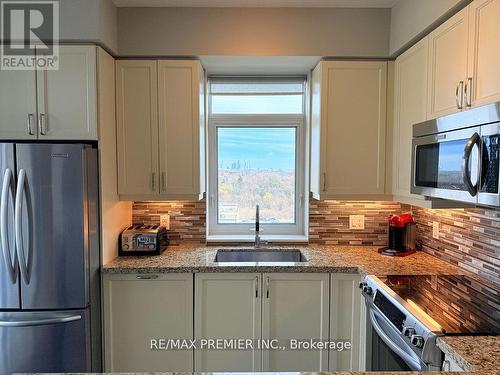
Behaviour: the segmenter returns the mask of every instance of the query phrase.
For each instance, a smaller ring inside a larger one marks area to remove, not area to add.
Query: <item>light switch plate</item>
[[[356,230],[361,230],[365,229],[365,216],[363,215],[349,215],[349,229]]]
[[[170,228],[170,218],[169,214],[161,214],[160,217],[160,225],[165,227],[168,231]]]
[[[439,239],[439,222],[433,222],[432,225],[432,235],[434,239]]]

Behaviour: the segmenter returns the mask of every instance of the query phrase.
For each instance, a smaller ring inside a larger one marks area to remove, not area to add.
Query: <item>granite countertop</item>
[[[466,371],[483,374],[500,374],[500,336],[444,336],[437,339],[437,346],[446,354],[450,356],[456,363]]]
[[[373,274],[377,275],[430,274],[463,274],[465,271],[455,266],[422,252],[418,252],[410,256],[404,257],[393,257],[383,256],[377,253],[378,247],[370,246],[332,246],[318,245],[296,246],[269,246],[283,250],[300,249],[309,261],[301,263],[289,263],[285,265],[280,263],[262,263],[226,264],[214,262],[216,251],[222,248],[243,249],[251,247],[234,247],[191,245],[181,245],[179,246],[171,246],[159,256],[137,256],[120,257],[103,266],[102,273],[153,273],[184,272],[312,272]]]

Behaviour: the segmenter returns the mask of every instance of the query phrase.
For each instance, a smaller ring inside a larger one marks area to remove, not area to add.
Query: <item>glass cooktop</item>
[[[440,325],[446,334],[479,334],[500,335],[500,285],[483,281],[463,275],[413,275],[411,276],[383,276],[379,278],[396,293],[413,307],[422,310]]]

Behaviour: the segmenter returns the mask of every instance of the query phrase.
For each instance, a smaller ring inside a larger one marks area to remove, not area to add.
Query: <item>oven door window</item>
[[[416,148],[416,165],[415,182],[416,186],[442,189],[463,191],[467,189],[464,182],[463,161],[464,149],[469,139],[461,139],[456,140],[419,145]],[[470,176],[472,181],[477,181],[478,177],[478,166],[479,150],[477,146],[474,146],[469,161]]]
[[[372,354],[371,371],[380,371],[384,372],[387,371],[414,371],[395,353],[390,349],[378,335],[373,329],[372,336]]]

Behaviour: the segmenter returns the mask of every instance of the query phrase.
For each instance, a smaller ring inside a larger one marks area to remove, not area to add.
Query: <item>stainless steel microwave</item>
[[[500,168],[499,164],[500,142],[500,103],[496,103],[413,125],[411,189],[412,193],[428,197],[446,199],[481,205],[500,206],[499,181]]]

